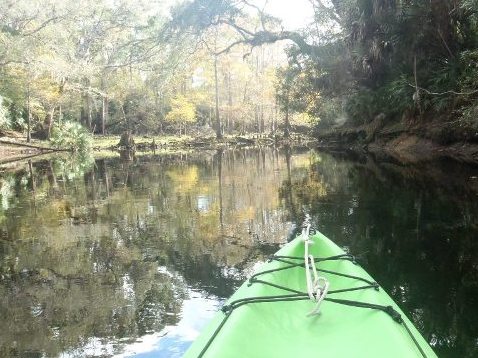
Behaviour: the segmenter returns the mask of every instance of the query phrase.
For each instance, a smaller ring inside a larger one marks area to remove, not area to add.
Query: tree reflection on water
[[[157,356],[180,356],[223,299],[231,295],[257,262],[264,260],[292,236],[307,215],[323,233],[358,256],[361,262],[413,319],[440,356],[476,356],[478,275],[476,231],[478,181],[474,179],[476,170],[447,163],[436,163],[425,168],[376,163],[370,158],[351,160],[322,153],[286,150],[265,149],[222,151],[199,154],[98,159],[84,158],[77,159],[61,158],[26,163],[14,170],[4,170],[0,176],[0,319],[0,356],[107,356],[153,350]]]
[[[252,265],[277,249],[277,244],[286,241],[288,223],[284,222],[276,187],[280,186],[284,165],[277,152],[220,152],[209,155],[139,157],[125,161],[118,158],[83,162],[66,158],[29,163],[14,171],[5,171],[1,178],[2,209],[0,213],[2,236],[0,243],[0,283],[2,328],[0,335],[0,355],[37,355],[57,356],[62,353],[75,356],[90,355],[112,355],[121,352],[126,344],[178,325],[185,307],[208,297],[216,303],[233,292]]]

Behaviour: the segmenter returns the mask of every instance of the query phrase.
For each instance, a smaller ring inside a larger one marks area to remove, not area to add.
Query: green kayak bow
[[[284,246],[237,290],[187,351],[185,357],[262,357],[345,357],[436,357],[434,352],[411,322],[389,296],[355,261],[352,257],[319,232],[310,238],[304,234]]]

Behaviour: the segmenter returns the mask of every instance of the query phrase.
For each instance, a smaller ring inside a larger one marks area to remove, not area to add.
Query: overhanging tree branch
[[[60,15],[48,19],[43,22],[38,26],[35,29],[25,32],[20,33],[24,36],[31,36],[36,33],[40,31],[49,25],[50,23],[59,21],[60,20],[66,17],[66,15]]]

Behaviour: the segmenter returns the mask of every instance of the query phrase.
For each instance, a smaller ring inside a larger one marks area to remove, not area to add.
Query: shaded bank
[[[461,162],[473,164],[478,164],[478,129],[468,125],[463,125],[456,122],[428,122],[422,125],[397,123],[385,125],[379,118],[369,124],[356,127],[342,128],[316,133],[316,137],[319,141],[321,148],[337,150],[349,150],[361,153],[372,153],[379,158],[386,159],[391,158],[403,162],[415,163],[435,160],[445,158],[449,158]]]

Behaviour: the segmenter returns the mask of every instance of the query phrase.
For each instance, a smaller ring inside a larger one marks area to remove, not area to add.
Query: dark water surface
[[[138,156],[131,161],[119,158],[93,159],[60,158],[20,164],[0,171],[0,356],[37,357],[127,357],[180,357],[215,311],[255,267],[295,234],[306,216],[310,216],[314,226],[330,238],[359,257],[360,262],[395,299],[441,357],[476,357],[478,351],[478,169],[451,163],[415,166],[376,163],[370,158],[350,159],[319,152],[258,149],[166,156]]]

